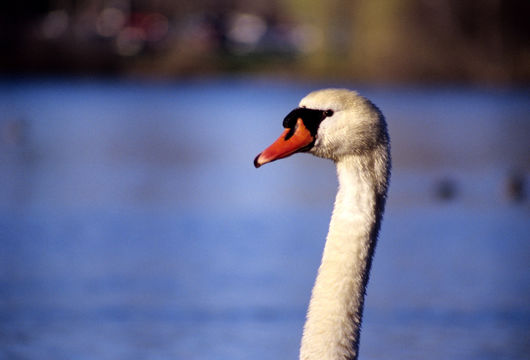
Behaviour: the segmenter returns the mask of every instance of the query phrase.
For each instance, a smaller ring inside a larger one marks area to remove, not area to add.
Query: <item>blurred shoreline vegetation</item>
[[[55,0],[43,1],[32,0],[23,2],[5,2],[0,20],[0,42],[4,53],[0,60],[0,74],[64,74],[153,76],[166,78],[233,73],[269,74],[318,79],[338,79],[378,83],[451,83],[526,86],[530,79],[530,24],[527,20],[530,2],[513,0],[470,0],[466,1],[388,0],[367,1],[335,0],[326,1],[314,0],[186,0],[182,1],[164,0]]]

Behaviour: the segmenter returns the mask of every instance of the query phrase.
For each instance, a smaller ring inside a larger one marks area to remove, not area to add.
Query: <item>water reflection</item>
[[[7,358],[116,358],[257,359],[296,358],[306,308],[328,224],[336,182],[332,163],[299,155],[257,171],[252,166],[253,156],[281,131],[281,119],[312,86],[247,79],[225,79],[173,84],[155,84],[51,79],[44,81],[3,82],[0,89],[0,240],[2,244],[0,255],[0,355]],[[518,92],[488,92],[465,89],[363,89],[386,113],[393,140],[394,169],[388,206],[369,287],[361,347],[362,358],[480,358],[524,359],[529,350],[525,335],[529,331],[528,218],[528,201],[522,196],[528,184],[527,143],[522,133],[528,133],[529,94]]]

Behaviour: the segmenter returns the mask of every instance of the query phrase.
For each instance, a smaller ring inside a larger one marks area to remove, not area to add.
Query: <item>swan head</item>
[[[371,102],[354,91],[343,89],[326,89],[315,91],[310,93],[301,100],[298,107],[290,112],[283,121],[284,131],[276,141],[255,158],[254,165],[258,167],[265,164],[291,155],[298,152],[308,152],[316,156],[330,159],[336,162],[349,155],[362,155],[380,148],[386,148],[389,142],[384,117],[378,108]]]

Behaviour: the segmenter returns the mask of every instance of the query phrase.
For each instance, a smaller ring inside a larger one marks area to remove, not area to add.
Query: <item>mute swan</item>
[[[255,167],[289,156],[297,152],[308,152],[316,156],[333,160],[337,168],[339,186],[320,267],[312,293],[301,343],[300,360],[348,360],[357,359],[360,330],[365,292],[385,202],[390,173],[390,146],[385,119],[379,109],[368,100],[353,91],[342,89],[325,89],[310,93],[300,101],[299,107],[290,112],[283,121],[284,131],[278,139],[255,158],[254,163]]]

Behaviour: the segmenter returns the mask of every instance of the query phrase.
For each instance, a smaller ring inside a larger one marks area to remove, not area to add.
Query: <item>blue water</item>
[[[280,134],[282,117],[310,90],[327,85],[244,79],[212,79],[167,83],[107,80],[49,79],[3,80],[0,89],[0,359],[296,359],[306,309],[325,238],[336,187],[333,164],[302,154],[254,170],[252,158]],[[526,359],[530,350],[530,209],[528,197],[516,197],[507,190],[511,174],[529,175],[530,94],[523,90],[476,90],[464,88],[365,88],[359,89],[379,105],[387,117],[392,139],[394,165],[390,193],[367,295],[361,343],[361,359]],[[440,196],[440,182],[450,181],[451,196]]]

